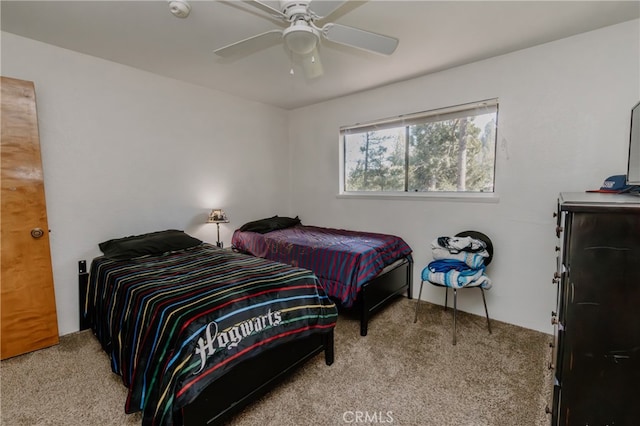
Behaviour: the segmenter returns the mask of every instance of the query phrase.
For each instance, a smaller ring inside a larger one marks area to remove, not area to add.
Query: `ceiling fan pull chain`
[[[291,66],[289,73],[292,77],[295,73],[294,70],[294,66],[293,55],[292,51],[288,50],[288,54]]]

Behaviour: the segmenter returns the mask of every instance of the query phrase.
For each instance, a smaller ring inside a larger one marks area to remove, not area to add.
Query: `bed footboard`
[[[371,315],[382,307],[392,299],[400,295],[406,291],[409,299],[412,299],[412,279],[413,263],[412,258],[408,257],[397,262],[370,281],[364,284],[360,291],[357,302],[360,312],[360,332],[361,336],[366,336],[368,331],[368,322]]]
[[[267,393],[298,368],[324,350],[326,364],[330,366],[333,362],[333,330],[329,333],[317,334],[284,344],[263,353],[258,356],[245,361],[207,387],[196,399],[182,410],[183,419],[175,419],[181,424],[188,425],[216,425],[223,424],[249,404]]]

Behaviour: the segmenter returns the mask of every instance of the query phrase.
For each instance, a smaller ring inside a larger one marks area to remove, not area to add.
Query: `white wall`
[[[171,228],[182,229],[211,243],[216,241],[215,225],[203,224],[212,207],[224,207],[231,220],[230,224],[221,226],[221,237],[228,245],[233,227],[258,217],[289,212],[288,178],[287,111],[241,99],[6,33],[2,33],[2,75],[35,82],[41,146],[57,308],[60,335],[78,330],[77,261],[83,259],[90,260],[100,254],[96,243],[112,238]]]
[[[97,243],[106,239],[168,228],[182,229],[209,242],[215,241],[215,226],[202,224],[210,208],[225,207],[233,223],[221,227],[222,239],[228,244],[232,230],[246,221],[273,214],[300,215],[304,223],[392,233],[402,236],[415,250],[414,290],[417,295],[420,269],[431,259],[428,244],[435,237],[473,228],[491,235],[497,254],[488,271],[495,285],[488,295],[489,312],[493,318],[550,333],[549,318],[555,302],[555,288],[551,283],[555,259],[554,212],[557,192],[598,188],[606,176],[625,172],[630,107],[640,99],[640,24],[637,20],[507,55],[290,112],[288,112],[2,32],[1,75],[35,81],[60,334],[78,330],[77,261],[99,255]],[[431,200],[393,201],[338,198],[338,127],[348,124],[494,97],[500,99],[500,123],[496,175],[497,203],[474,203]],[[482,315],[482,303],[475,291],[460,296],[460,308]],[[424,298],[442,304],[442,292],[428,287]]]
[[[429,244],[436,237],[470,229],[482,231],[491,237],[495,247],[495,257],[487,272],[495,285],[486,295],[491,318],[551,333],[550,313],[555,307],[556,288],[551,282],[555,266],[555,220],[552,216],[559,192],[598,188],[607,176],[626,173],[630,108],[640,100],[640,21],[635,20],[525,50],[293,111],[290,115],[289,137],[291,145],[292,189],[292,215],[299,215],[304,223],[398,234],[415,249],[414,294],[418,291],[421,270],[431,259]],[[339,188],[339,126],[481,100],[499,97],[499,122],[496,176],[497,203],[458,202],[440,200],[369,200],[336,198]],[[478,291],[460,292],[459,309],[483,315],[482,300]],[[440,304],[444,302],[443,290],[427,285],[423,298]]]

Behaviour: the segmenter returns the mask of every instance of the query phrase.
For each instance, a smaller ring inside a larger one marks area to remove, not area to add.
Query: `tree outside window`
[[[479,103],[414,115],[407,117],[343,129],[344,157],[344,192],[494,192],[494,179],[497,118],[497,101],[484,101]]]

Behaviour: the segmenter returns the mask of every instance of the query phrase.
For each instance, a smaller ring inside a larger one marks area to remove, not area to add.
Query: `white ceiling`
[[[212,51],[227,44],[279,27],[277,20],[245,1],[191,1],[191,15],[184,20],[170,14],[168,1],[3,1],[1,5],[1,29],[5,31],[162,75],[231,93],[244,98],[290,109],[446,69],[640,17],[640,1],[351,1],[331,15],[328,20],[396,37],[401,41],[393,56],[383,56],[324,41],[319,50],[325,73],[319,78],[306,80],[301,69],[290,75],[291,61],[281,44],[231,60],[218,58]],[[278,2],[264,2],[276,7]]]

